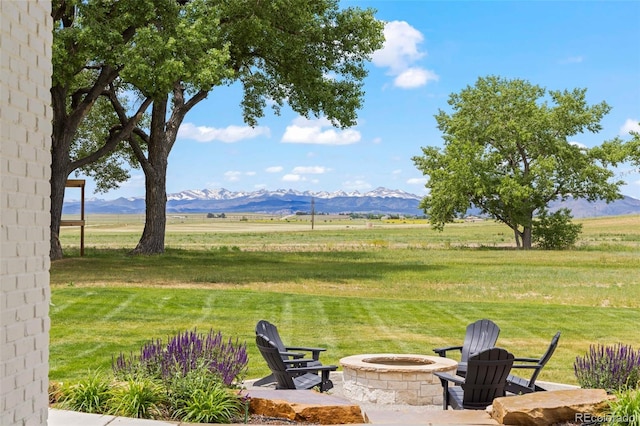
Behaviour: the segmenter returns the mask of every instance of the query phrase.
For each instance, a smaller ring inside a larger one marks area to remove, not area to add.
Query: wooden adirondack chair
[[[461,352],[459,364],[458,365],[457,374],[464,377],[466,373],[467,363],[468,357],[483,350],[495,347],[500,332],[500,328],[492,321],[488,319],[482,319],[468,325],[466,329],[465,337],[462,345],[437,348],[433,349],[440,357],[447,357],[447,352],[456,350]]]
[[[536,380],[541,371],[553,354],[557,347],[561,332],[557,332],[552,339],[548,348],[541,358],[523,358],[515,357],[515,362],[512,368],[517,369],[533,369],[533,372],[529,379],[513,375],[510,374],[507,378],[507,383],[506,390],[511,393],[516,394],[522,394],[547,390],[535,384]],[[527,362],[532,364],[515,364],[520,362]]]
[[[453,376],[447,373],[433,372],[440,379],[443,387],[443,409],[446,410],[450,406],[454,409],[472,409],[477,410],[484,409],[491,404],[495,398],[505,396],[506,380],[514,361],[514,355],[501,348],[491,348],[470,356],[468,360],[466,377]],[[450,381],[455,386],[449,386]]]
[[[302,367],[323,366],[319,360],[320,353],[327,350],[325,348],[294,346],[286,346],[283,342],[275,325],[265,320],[261,320],[256,324],[255,331],[256,335],[261,335],[266,336],[268,340],[275,344],[278,349],[283,360],[288,361],[296,360],[296,363],[290,366]],[[272,374],[255,381],[254,386],[261,386],[275,382],[275,376]],[[311,359],[304,357],[310,354]]]
[[[276,344],[269,340],[267,336],[259,334],[256,337],[256,343],[259,350],[276,380],[276,389],[310,389],[317,386],[321,393],[333,388],[333,384],[329,377],[331,371],[335,371],[338,367],[334,365],[299,367],[292,367],[291,364],[296,364],[296,360],[284,361]]]

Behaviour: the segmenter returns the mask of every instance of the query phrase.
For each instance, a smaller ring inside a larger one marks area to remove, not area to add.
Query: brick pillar
[[[48,410],[48,383],[49,303],[50,299],[49,280],[50,160],[52,110],[50,106],[52,25],[51,0],[30,0],[10,1],[0,0],[0,426],[46,425]]]

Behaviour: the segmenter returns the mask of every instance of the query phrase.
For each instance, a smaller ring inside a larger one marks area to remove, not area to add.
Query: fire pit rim
[[[379,354],[364,354],[354,355],[342,358],[339,362],[342,367],[354,370],[367,371],[383,371],[412,372],[421,371],[425,372],[444,371],[449,371],[453,367],[457,367],[457,361],[447,358],[436,356],[416,354],[377,353]],[[411,365],[397,365],[369,362],[366,360],[377,359],[386,359],[393,361],[406,360],[422,360],[422,362]]]

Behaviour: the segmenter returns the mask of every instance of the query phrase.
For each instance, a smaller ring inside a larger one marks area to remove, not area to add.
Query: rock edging
[[[538,425],[543,426],[562,422],[575,421],[578,415],[588,414],[593,415],[598,415],[608,406],[608,402],[615,397],[606,393],[604,389],[572,389],[568,390],[558,390],[539,392],[515,396],[501,397],[493,400],[491,417],[501,424],[510,425]]]

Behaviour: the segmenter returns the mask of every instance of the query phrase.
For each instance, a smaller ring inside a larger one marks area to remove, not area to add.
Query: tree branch
[[[133,131],[136,127],[143,115],[145,111],[151,103],[151,99],[146,99],[140,106],[133,116],[125,120],[124,125],[111,129],[109,137],[106,141],[100,148],[89,155],[71,163],[71,169],[74,170],[96,161],[103,156],[113,151],[121,141],[129,139]]]

